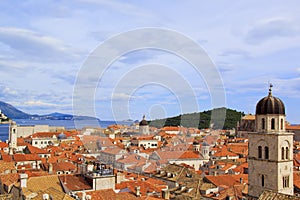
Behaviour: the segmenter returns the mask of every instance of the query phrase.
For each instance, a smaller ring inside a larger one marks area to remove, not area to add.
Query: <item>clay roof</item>
[[[50,154],[50,152],[46,151],[48,150],[37,148],[39,147],[35,147],[29,144],[28,144],[26,148],[27,150],[28,148],[28,151],[32,154]]]
[[[206,179],[210,182],[217,186],[225,185],[229,187],[231,187],[235,185],[240,184],[240,180],[242,177],[243,183],[248,183],[248,174],[244,174],[232,175],[225,174],[227,175],[220,175],[216,176],[210,175],[205,176]]]
[[[28,178],[27,182],[27,186],[26,188],[22,188],[25,194],[26,193],[37,193],[38,191],[42,191],[46,190],[50,188],[53,188],[59,191],[63,192],[63,189],[61,185],[59,180],[58,175],[48,175],[50,176],[46,176],[32,177]]]
[[[67,194],[65,194],[65,193],[58,190],[54,188],[51,187],[43,191],[39,191],[35,197],[29,199],[34,200],[39,200],[43,199],[43,195],[46,194],[48,194],[52,199],[59,200],[74,200],[74,198],[73,198]]]
[[[109,190],[101,190],[86,192],[87,195],[91,195],[91,199],[94,200],[128,200],[136,200],[141,198],[136,197],[134,194],[126,192],[116,193],[111,189],[107,189]]]
[[[272,191],[266,190],[259,196],[258,200],[270,200],[268,199],[277,200],[281,200],[285,199],[292,200],[299,200],[299,197],[285,194],[277,193]]]
[[[37,132],[39,133],[35,133],[28,137],[31,138],[52,138],[54,136],[58,137],[57,136],[61,133],[59,132]]]
[[[8,144],[4,142],[0,142],[0,149],[7,148],[8,146]]]
[[[64,186],[65,187],[69,190],[74,191],[87,190],[91,190],[92,188],[92,186],[88,184],[88,183],[83,176],[79,175],[60,175],[59,178]]]
[[[286,125],[285,129],[286,127],[286,130],[300,130],[300,125]]]
[[[212,155],[215,157],[219,157],[234,156],[238,156],[237,154],[229,151],[228,150],[224,145],[222,148],[218,149],[216,153]]]
[[[139,163],[145,163],[146,159],[143,157],[136,154],[132,154],[125,156],[125,158],[121,158],[117,160],[117,162],[126,164]]]
[[[41,158],[36,154],[15,154],[13,155],[14,161],[18,162],[19,161],[34,161],[41,160]]]
[[[0,177],[1,183],[7,185],[7,186],[17,183],[19,179],[19,175],[18,173],[14,173],[12,174],[6,174],[0,175]]]
[[[4,173],[6,170],[15,170],[16,168],[14,164],[14,162],[8,162],[1,160],[0,161],[0,174]]]

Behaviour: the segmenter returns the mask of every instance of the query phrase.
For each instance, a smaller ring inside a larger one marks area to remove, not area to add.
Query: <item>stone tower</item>
[[[273,96],[272,93],[272,85],[270,85],[269,94],[258,102],[256,106],[255,126],[256,128],[256,132],[249,132],[249,152],[248,156],[249,172],[249,196],[256,198],[265,190],[271,190],[278,193],[293,195],[293,133],[286,132],[285,127],[285,108],[283,103],[280,99]]]
[[[11,155],[13,154],[13,150],[17,148],[17,126],[14,122],[10,124],[9,129],[9,154]]]
[[[147,135],[151,134],[149,132],[149,126],[147,120],[146,121],[145,116],[144,114],[142,121],[140,121],[139,126],[139,133],[143,135]]]

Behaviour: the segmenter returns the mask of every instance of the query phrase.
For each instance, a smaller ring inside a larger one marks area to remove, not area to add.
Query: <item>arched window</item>
[[[281,127],[281,130],[283,130],[283,119],[281,119],[281,125],[280,123]]]
[[[289,149],[290,148],[286,147],[286,159],[289,159]]]
[[[271,120],[271,129],[274,130],[275,128],[275,119],[273,117]]]
[[[266,145],[265,150],[265,159],[269,159],[269,149]]]
[[[265,185],[265,176],[263,175],[261,175],[261,186],[264,187]]]
[[[284,147],[282,147],[281,150],[281,156],[282,158],[280,159],[284,160],[284,153],[285,155],[284,151]]]
[[[258,146],[258,158],[260,158],[261,160],[262,156],[262,146]]]
[[[262,118],[262,130],[266,129],[265,128],[265,120],[266,119]]]

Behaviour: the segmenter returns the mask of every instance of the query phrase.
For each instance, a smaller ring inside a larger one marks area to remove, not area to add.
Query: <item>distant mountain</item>
[[[240,121],[241,117],[245,115],[243,114],[245,113],[234,110],[226,108],[217,108],[215,109],[201,112],[179,115],[180,116],[171,117],[164,119],[159,119],[151,121],[149,121],[150,125],[156,127],[160,128],[166,126],[176,126],[193,127],[198,126],[199,129],[202,129],[211,127],[215,129],[231,129],[236,127],[238,121]],[[211,120],[211,116],[213,110],[216,114],[216,119]],[[219,116],[220,118],[225,111],[226,113],[225,122],[224,119],[218,119]]]
[[[72,119],[81,120],[85,120],[98,119],[94,117],[84,116],[74,116],[70,114],[66,114],[55,112],[50,114],[42,115],[34,115],[28,114],[24,112],[19,110],[11,105],[2,101],[0,101],[0,109],[5,115],[11,119],[24,119],[43,120],[74,120]]]
[[[5,115],[11,119],[28,119],[32,116],[28,114],[17,109],[11,105],[6,103],[2,101],[0,101],[0,109]]]

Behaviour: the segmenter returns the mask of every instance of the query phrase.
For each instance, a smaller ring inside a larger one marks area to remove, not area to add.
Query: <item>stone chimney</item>
[[[51,174],[53,173],[53,167],[52,163],[49,163],[49,166],[48,173]]]
[[[135,188],[136,192],[136,196],[139,197],[141,197],[140,186],[136,186]]]
[[[162,199],[169,200],[170,198],[170,193],[167,187],[166,189],[162,189]]]
[[[20,185],[22,189],[23,187],[26,188],[27,186],[27,182],[28,176],[25,172],[24,174],[20,174]]]
[[[240,183],[243,183],[243,178],[240,178]]]

